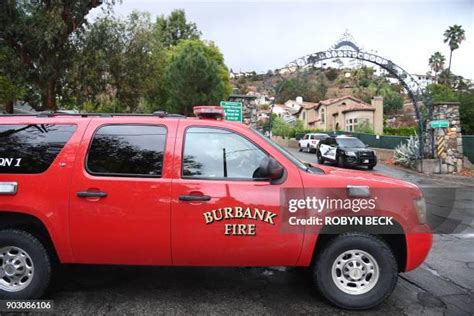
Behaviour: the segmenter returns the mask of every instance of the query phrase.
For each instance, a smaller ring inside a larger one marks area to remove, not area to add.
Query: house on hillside
[[[303,105],[303,98],[301,97],[296,97],[296,100],[289,100],[284,103],[284,106],[292,112],[292,114],[294,114],[300,111],[300,110]]]
[[[343,97],[324,100],[317,103],[301,101],[301,107],[295,115],[299,119],[303,122],[305,128],[311,128],[329,131],[341,130],[351,132],[355,131],[357,127],[364,123],[371,127],[376,134],[383,134],[383,98],[377,96],[373,98],[370,104],[352,96],[345,96]]]
[[[282,104],[275,104],[272,109],[272,113],[283,119],[286,123],[291,123],[295,122],[296,119],[294,115],[298,112],[299,108],[295,109],[291,107],[287,107],[286,105]]]

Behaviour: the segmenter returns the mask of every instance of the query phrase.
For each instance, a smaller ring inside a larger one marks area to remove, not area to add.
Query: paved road
[[[54,282],[50,297],[55,300],[57,314],[170,314],[328,314],[352,314],[331,306],[314,290],[308,274],[304,270],[287,268],[166,268],[93,266],[67,266],[62,269]],[[460,212],[459,218],[465,225],[461,234],[436,234],[433,249],[425,264],[413,272],[401,274],[393,295],[379,307],[363,314],[384,315],[474,315],[474,234],[471,233],[474,201],[474,181],[455,177],[428,177],[380,165],[373,172],[386,174],[422,185],[446,188],[455,187],[458,191],[454,196],[455,209]],[[295,152],[300,158],[314,162],[315,155]],[[433,199],[432,204],[443,205],[443,199]]]

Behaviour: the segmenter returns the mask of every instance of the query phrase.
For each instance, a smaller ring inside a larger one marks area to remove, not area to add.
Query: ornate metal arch
[[[431,119],[433,109],[430,96],[414,77],[401,67],[388,59],[370,52],[365,51],[355,44],[350,35],[346,32],[338,42],[328,50],[318,52],[303,56],[292,61],[282,68],[274,70],[285,80],[281,75],[283,73],[293,73],[308,68],[317,68],[322,61],[332,59],[344,59],[342,58],[356,59],[374,64],[384,69],[393,76],[398,79],[408,94],[414,105],[418,128],[418,133],[420,141],[420,158],[432,155],[432,149],[426,150],[424,144],[427,136],[425,127],[427,121]],[[423,114],[420,106],[423,103],[427,111]],[[430,133],[430,143],[432,144],[433,133]],[[276,93],[277,97],[281,89],[277,89]]]

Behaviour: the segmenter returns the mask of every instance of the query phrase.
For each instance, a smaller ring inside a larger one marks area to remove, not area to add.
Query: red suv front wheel
[[[398,269],[397,262],[389,246],[382,240],[374,236],[362,233],[347,233],[333,238],[315,260],[313,271],[314,280],[319,290],[330,302],[339,307],[347,309],[369,309],[382,303],[392,292],[396,285],[398,277]]]

